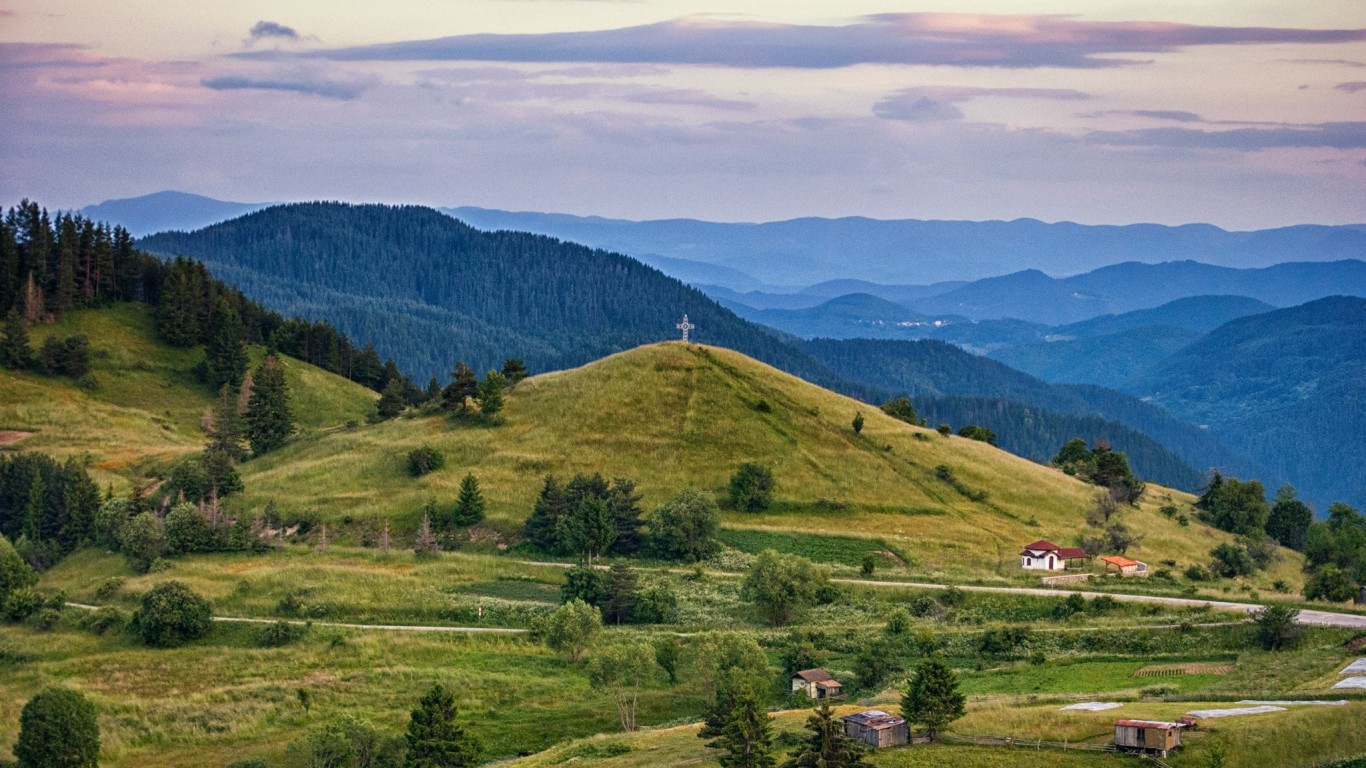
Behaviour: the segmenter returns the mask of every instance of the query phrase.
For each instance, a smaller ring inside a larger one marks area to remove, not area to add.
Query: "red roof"
[[[1062,548],[1058,550],[1057,555],[1063,559],[1085,559],[1090,558],[1082,548]]]
[[[1121,568],[1136,567],[1141,563],[1119,556],[1105,556],[1100,558],[1102,562]]]
[[[1040,540],[1027,545],[1023,548],[1027,550],[1044,551],[1055,551],[1060,550],[1060,547],[1046,540]]]

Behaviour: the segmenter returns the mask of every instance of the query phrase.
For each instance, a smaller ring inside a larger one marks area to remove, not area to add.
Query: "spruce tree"
[[[723,768],[775,768],[776,762],[773,753],[771,720],[759,696],[746,685],[737,691],[734,706],[721,729],[720,737],[708,745],[714,748],[719,748],[724,752],[717,760]]]
[[[158,330],[164,340],[173,346],[189,347],[201,342],[200,310],[204,288],[193,262],[179,257],[171,267],[163,283],[156,314]]]
[[[3,329],[3,336],[0,336],[0,367],[16,370],[27,369],[32,363],[33,353],[30,344],[27,327],[19,313],[16,309],[11,309],[6,316]]]
[[[422,398],[423,402],[434,403],[440,399],[442,393],[442,389],[436,377],[432,376],[424,391]]]
[[[467,474],[462,480],[456,507],[452,515],[451,522],[458,526],[468,526],[477,524],[484,519],[485,509],[485,503],[476,477],[472,474]]]
[[[458,410],[462,415],[466,414],[468,409],[468,400],[478,395],[478,381],[472,369],[463,360],[458,362],[455,370],[452,374],[453,380],[443,392],[443,407],[447,410],[454,411]]]
[[[273,356],[268,356],[254,374],[252,388],[244,418],[247,426],[246,434],[254,454],[259,455],[282,446],[294,430],[293,416],[289,404],[288,388],[282,368]]]
[[[901,714],[909,723],[925,725],[931,740],[936,740],[939,732],[952,722],[965,714],[965,697],[958,689],[957,677],[940,656],[926,656],[917,666],[901,702]]]
[[[243,445],[243,427],[242,418],[237,409],[237,400],[232,389],[226,384],[220,389],[218,399],[213,403],[208,426],[208,439],[206,447],[207,452],[218,452],[230,457],[234,461],[239,461],[246,457],[246,451]]]
[[[224,299],[220,297],[211,316],[205,347],[205,360],[208,383],[212,391],[218,391],[225,386],[237,387],[241,384],[249,363],[244,340],[245,332],[237,311]]]
[[[518,358],[509,358],[505,360],[502,373],[506,380],[507,387],[511,388],[528,376],[528,373],[522,360]]]
[[[558,536],[558,522],[568,509],[568,501],[564,488],[554,476],[547,476],[533,509],[525,524],[524,535],[531,544],[545,552],[554,553],[561,549]]]
[[[391,378],[384,388],[380,399],[377,404],[377,410],[379,418],[384,420],[391,419],[399,415],[405,406],[403,381],[401,377]]]
[[[458,712],[453,695],[439,684],[435,684],[412,712],[406,736],[405,768],[460,768],[476,765],[481,750],[479,744],[456,720]]]
[[[616,478],[607,494],[607,503],[615,522],[616,536],[609,551],[614,554],[628,555],[637,553],[643,547],[644,539],[641,532],[643,511],[640,505],[642,497],[635,492],[635,485],[631,480]]]
[[[627,563],[619,562],[611,567],[604,584],[601,608],[606,620],[616,624],[628,623],[632,620],[639,588],[639,582],[635,571]]]
[[[828,701],[822,703],[807,720],[805,728],[811,732],[801,750],[782,764],[782,768],[872,768],[872,764],[867,761],[868,747],[858,740],[846,736],[841,723],[834,719]]]
[[[504,394],[505,378],[500,372],[490,370],[478,385],[478,401],[481,414],[488,417],[496,416],[504,407]]]

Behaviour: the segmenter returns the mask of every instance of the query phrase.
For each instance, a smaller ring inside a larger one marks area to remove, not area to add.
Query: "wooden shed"
[[[909,743],[909,730],[904,719],[879,710],[868,710],[863,712],[845,716],[841,718],[844,723],[845,735],[860,741],[874,748],[880,748]]]
[[[1156,721],[1120,720],[1115,723],[1114,744],[1119,751],[1151,753],[1166,758],[1169,751],[1181,746],[1181,732],[1184,726],[1180,723]]]
[[[1119,556],[1105,556],[1098,559],[1104,564],[1106,575],[1114,574],[1125,577],[1135,576],[1144,577],[1149,576],[1147,564]]]
[[[823,669],[816,668],[797,672],[790,677],[792,692],[805,692],[812,700],[822,700],[842,697],[842,685]]]

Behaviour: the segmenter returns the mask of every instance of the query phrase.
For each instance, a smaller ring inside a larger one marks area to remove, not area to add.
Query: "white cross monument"
[[[682,331],[682,341],[685,343],[689,343],[689,331],[697,327],[695,325],[690,323],[686,314],[683,317],[682,322],[675,326]]]

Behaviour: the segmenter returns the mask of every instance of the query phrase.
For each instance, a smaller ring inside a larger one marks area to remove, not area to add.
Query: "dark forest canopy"
[[[373,347],[360,348],[329,323],[287,318],[246,297],[243,292],[213,277],[203,263],[178,257],[168,262],[137,249],[127,231],[65,212],[52,215],[38,204],[25,199],[0,219],[0,318],[14,311],[28,324],[54,321],[70,310],[102,306],[121,301],[143,302],[155,309],[159,333],[166,342],[180,347],[205,344],[212,349],[222,349],[231,342],[263,344],[379,391],[400,372],[392,360],[383,363]],[[206,382],[212,384],[222,376],[210,366]],[[409,391],[417,391],[410,381],[403,377]]]
[[[527,233],[480,231],[426,207],[308,203],[277,206],[191,233],[164,233],[141,240],[140,245],[156,253],[195,257],[251,295],[276,309],[327,319],[355,338],[382,340],[386,351],[421,378],[448,376],[457,360],[466,360],[478,373],[498,367],[509,357],[521,358],[532,372],[573,367],[631,347],[677,337],[675,327],[685,312],[696,326],[696,341],[732,348],[818,384],[877,399],[879,394],[845,381],[771,331],[742,320],[695,289],[629,257]]]

